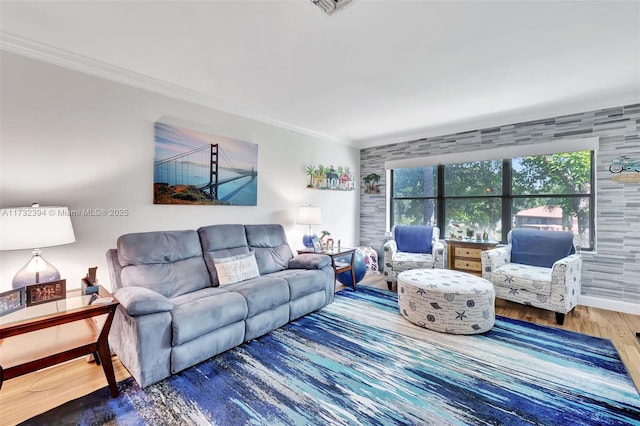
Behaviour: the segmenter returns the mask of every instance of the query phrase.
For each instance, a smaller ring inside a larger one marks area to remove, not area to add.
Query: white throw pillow
[[[213,259],[215,265],[220,286],[234,283],[250,279],[259,276],[259,271],[253,250],[251,253],[216,259]]]

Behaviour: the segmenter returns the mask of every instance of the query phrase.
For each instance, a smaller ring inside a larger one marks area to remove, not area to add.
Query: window
[[[594,198],[591,191],[593,171],[593,153],[589,151],[572,152],[516,158],[512,159],[512,199],[513,227],[530,227],[549,230],[569,230],[576,234],[578,243],[585,249],[592,249],[592,208]]]
[[[411,168],[394,170],[392,188],[393,194],[393,223],[404,224],[427,224],[434,225],[436,210],[438,178],[436,165],[427,167]]]
[[[577,151],[497,160],[474,161],[462,163],[433,166],[393,169],[391,173],[391,224],[430,224],[440,227],[442,236],[466,236],[467,230],[482,234],[486,231],[492,240],[506,242],[506,236],[509,230],[516,227],[527,227],[549,230],[570,230],[576,235],[576,244],[587,250],[593,249],[593,215],[594,195],[591,190],[593,186],[593,151]]]

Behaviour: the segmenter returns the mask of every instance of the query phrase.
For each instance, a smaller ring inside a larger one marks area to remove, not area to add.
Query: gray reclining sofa
[[[122,235],[117,242],[117,249],[107,250],[107,261],[114,294],[120,302],[109,337],[111,348],[138,383],[145,387],[229,349],[267,333],[295,319],[332,303],[334,298],[334,274],[329,256],[312,254],[294,256],[281,225],[248,225],[230,224],[209,226],[194,230],[147,232]]]

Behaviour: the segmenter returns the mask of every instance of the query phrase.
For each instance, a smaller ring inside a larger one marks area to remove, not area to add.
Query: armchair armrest
[[[383,247],[384,259],[383,258],[385,267],[391,267],[393,257],[398,251],[397,247],[397,243],[392,238],[384,243]]]
[[[288,269],[323,269],[331,264],[331,258],[328,256],[323,254],[307,253],[303,253],[305,254],[300,254],[291,259],[288,264]]]
[[[568,312],[575,307],[578,303],[581,292],[581,281],[582,259],[581,254],[574,254],[563,258],[555,262],[552,267],[551,278],[551,293],[550,298],[560,300],[563,306],[555,310],[558,312]]]
[[[394,238],[386,241],[383,245],[383,273],[386,281],[389,283],[395,280],[397,273],[394,272],[392,267],[393,263],[393,258],[397,252],[397,244]],[[391,287],[388,288],[391,289]]]
[[[144,287],[126,287],[119,290],[114,294],[128,315],[132,317],[161,312],[171,311],[173,308],[173,303],[166,297],[154,291]]]
[[[432,254],[434,257],[434,269],[444,269],[445,265],[445,243],[441,240],[435,240],[432,245]]]
[[[571,277],[575,277],[579,278],[582,264],[582,257],[578,254],[572,254],[555,262],[552,267],[552,283],[568,283]]]
[[[562,265],[571,266],[580,264],[582,261],[581,255],[579,254],[573,254],[560,259],[553,264],[552,268],[555,269],[556,267],[560,267]]]
[[[491,281],[491,272],[496,269],[511,262],[511,248],[508,246],[497,247],[493,249],[486,250],[481,252],[482,274],[483,278]]]

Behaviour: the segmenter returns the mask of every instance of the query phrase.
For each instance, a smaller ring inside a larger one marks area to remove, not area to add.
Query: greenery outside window
[[[593,250],[593,214],[594,196],[592,192],[594,175],[593,150],[561,153],[433,166],[394,169],[391,173],[391,224],[427,224],[440,227],[442,236],[466,236],[467,230],[472,230],[474,234],[482,234],[486,231],[490,239],[505,242],[508,231],[515,227],[528,227],[550,230],[571,230],[576,236],[576,243],[586,250]]]
[[[425,167],[398,169],[393,171],[393,205],[392,209],[393,213],[392,217],[393,223],[402,224],[423,224],[436,225],[435,217],[437,208],[438,169],[436,165]]]

